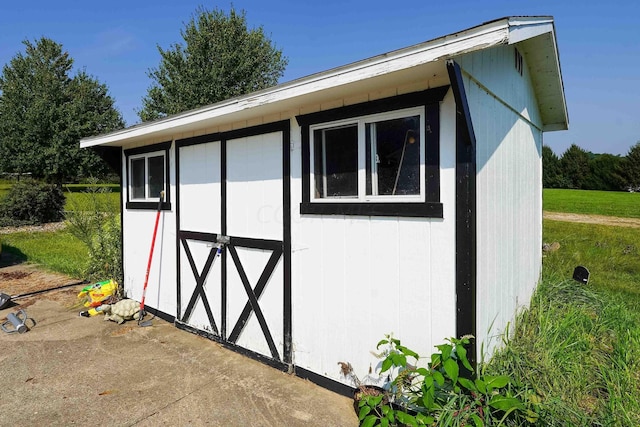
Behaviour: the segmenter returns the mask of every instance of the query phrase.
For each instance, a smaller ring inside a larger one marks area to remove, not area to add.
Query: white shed
[[[140,300],[160,189],[166,192],[146,298],[146,307],[177,326],[210,338],[247,355],[339,391],[346,391],[337,362],[349,360],[360,374],[378,361],[369,353],[385,333],[391,333],[421,354],[427,355],[448,336],[476,335],[476,358],[482,343],[489,353],[519,308],[527,305],[541,274],[542,204],[542,132],[568,129],[568,119],[553,19],[549,17],[510,17],[182,114],[81,140],[81,147],[115,147],[122,161],[122,206],[124,287],[128,297]],[[216,259],[216,243],[222,235],[231,239]]]

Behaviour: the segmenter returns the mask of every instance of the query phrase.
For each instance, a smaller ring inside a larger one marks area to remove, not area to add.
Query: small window
[[[163,190],[165,193],[162,209],[170,209],[169,184],[169,153],[170,143],[163,143],[150,146],[137,148],[129,150],[125,150],[125,154],[127,161],[127,175],[128,181],[127,202],[126,209],[155,209],[161,193]]]
[[[135,201],[156,201],[160,198],[160,193],[165,190],[165,157],[164,153],[151,153],[130,158],[130,192],[130,200]]]
[[[394,202],[424,200],[424,143],[420,136],[424,121],[424,108],[415,108],[397,112],[363,117],[354,121],[322,124],[311,127],[313,152],[314,200],[325,202],[342,202],[365,201]]]

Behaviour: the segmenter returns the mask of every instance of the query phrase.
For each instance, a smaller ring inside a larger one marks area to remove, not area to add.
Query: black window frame
[[[158,208],[158,202],[150,200],[139,201],[131,199],[131,178],[130,161],[132,156],[136,156],[159,152],[163,152],[165,163],[165,195],[164,200],[161,206],[161,210],[171,210],[170,175],[170,157],[169,155],[172,141],[168,141],[147,146],[124,150],[126,166],[127,192],[126,209],[135,210],[135,209],[146,210],[154,210]],[[145,157],[146,162],[149,157]]]
[[[300,206],[300,214],[341,215],[421,217],[443,218],[443,206],[440,200],[440,103],[450,88],[445,86],[347,106],[303,115],[295,116],[301,128],[302,152],[302,202]],[[388,113],[414,107],[424,107],[424,120],[422,132],[425,143],[425,200],[420,202],[398,201],[373,202],[365,201],[343,202],[333,202],[311,201],[311,184],[313,169],[310,163],[311,138],[310,129],[312,125],[356,118],[375,114]]]

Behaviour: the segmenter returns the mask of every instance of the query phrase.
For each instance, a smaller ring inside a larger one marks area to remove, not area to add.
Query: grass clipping
[[[539,425],[557,426],[574,425],[603,425],[636,426],[640,424],[640,324],[638,313],[621,296],[607,295],[586,288],[573,281],[550,282],[545,280],[539,286],[532,300],[530,308],[519,316],[514,334],[502,351],[496,354],[487,367],[488,371],[509,375],[517,381],[531,385],[544,400]]]

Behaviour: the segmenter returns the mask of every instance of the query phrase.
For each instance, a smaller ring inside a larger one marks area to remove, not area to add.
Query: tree
[[[623,160],[621,156],[609,154],[594,154],[589,161],[589,166],[590,172],[584,183],[584,188],[590,190],[619,191],[624,188],[624,182],[619,172],[620,165]]]
[[[587,178],[590,172],[589,165],[589,153],[573,143],[564,153],[560,161],[561,168],[566,179],[567,187],[575,189],[582,189]]]
[[[621,163],[620,168],[620,172],[623,177],[625,190],[640,191],[640,141],[631,147],[628,153]]]
[[[218,9],[209,11],[200,6],[181,32],[185,45],[175,44],[165,51],[158,45],[161,60],[159,66],[148,71],[148,75],[152,80],[152,84],[143,100],[143,107],[138,113],[141,120],[147,121],[178,113],[272,86],[276,84],[283,73],[288,61],[264,33],[263,28],[247,29],[245,10],[238,13],[232,7],[228,15]]]
[[[550,147],[543,145],[542,150],[543,180],[543,188],[560,188],[563,186],[564,180],[561,169],[560,160]]]
[[[48,38],[43,37],[34,42],[24,41],[25,53],[19,53],[3,68],[0,77],[0,171],[16,173],[30,173],[35,177],[58,183],[68,180],[73,180],[88,174],[99,175],[106,171],[107,165],[91,150],[79,149],[79,138],[117,129],[125,126],[122,118],[115,106],[106,86],[82,71],[71,77],[73,60],[61,45]]]

